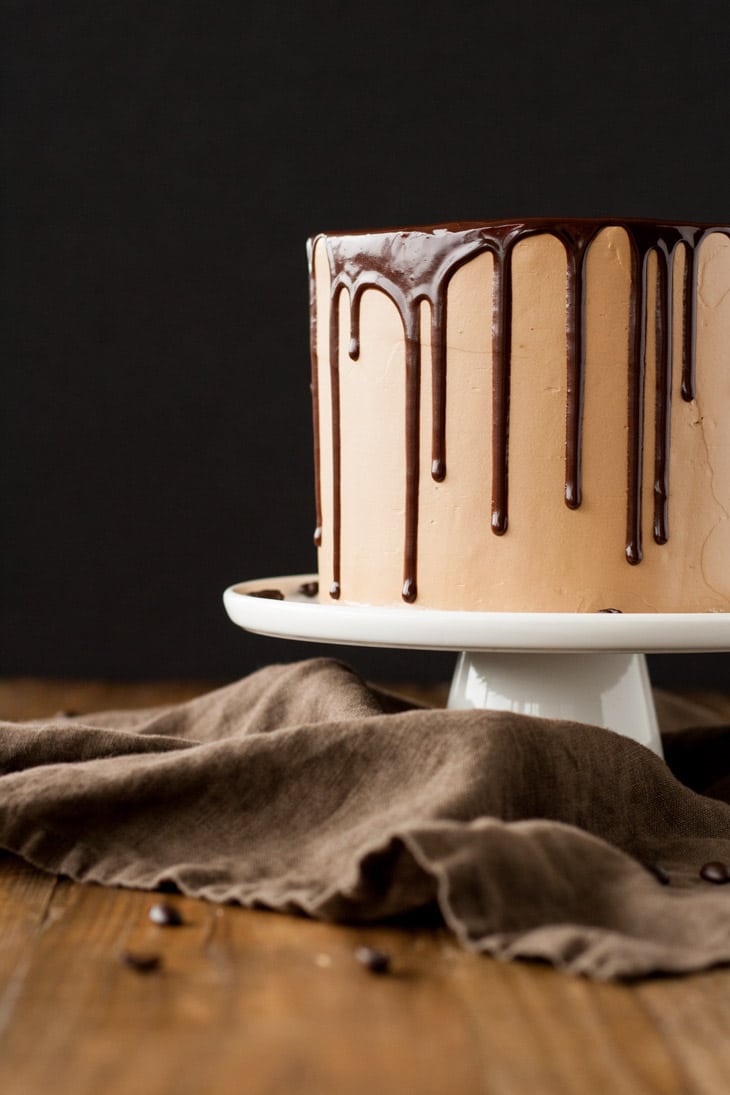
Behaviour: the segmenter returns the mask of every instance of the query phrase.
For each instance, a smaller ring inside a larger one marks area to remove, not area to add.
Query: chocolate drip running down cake
[[[318,236],[309,242],[313,410],[320,597],[326,601],[480,611],[575,612],[727,612],[730,600],[730,227],[641,221],[548,219],[454,224],[405,230]]]

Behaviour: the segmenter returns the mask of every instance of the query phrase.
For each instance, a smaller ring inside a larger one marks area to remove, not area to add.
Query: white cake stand
[[[299,592],[301,585],[318,580],[316,575],[296,575],[247,581],[228,588],[224,594],[225,608],[233,622],[251,632],[289,639],[342,644],[459,652],[448,700],[448,708],[486,708],[589,723],[616,731],[663,755],[644,653],[706,652],[730,649],[730,613],[688,614],[588,614],[452,612],[407,606],[389,607],[322,603]],[[263,590],[278,590],[285,596],[282,600],[250,595]]]

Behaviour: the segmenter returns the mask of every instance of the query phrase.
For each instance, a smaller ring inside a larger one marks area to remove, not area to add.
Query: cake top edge
[[[308,243],[314,244],[318,238],[340,239],[349,237],[427,235],[461,234],[467,232],[476,232],[482,229],[522,229],[534,232],[538,229],[547,232],[557,229],[575,227],[598,229],[612,227],[643,228],[663,228],[694,231],[730,230],[730,223],[684,220],[677,220],[623,217],[547,217],[510,218],[454,221],[425,225],[345,230],[330,230],[310,234]]]

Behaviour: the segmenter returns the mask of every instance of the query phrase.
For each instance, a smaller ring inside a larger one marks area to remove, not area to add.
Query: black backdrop
[[[0,398],[0,671],[6,674],[234,677],[268,661],[306,656],[315,648],[244,635],[222,613],[221,590],[239,579],[314,569],[305,236],[319,230],[521,215],[610,215],[730,221],[730,171],[727,2],[650,0],[608,5],[562,2],[364,4],[154,0],[4,0],[2,11],[2,394]],[[452,660],[439,655],[342,650],[358,668],[384,677],[446,675]],[[656,679],[701,684],[725,679],[727,657],[674,657],[652,661]]]

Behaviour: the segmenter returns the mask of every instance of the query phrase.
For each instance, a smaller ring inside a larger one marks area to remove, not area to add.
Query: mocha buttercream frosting
[[[326,598],[373,604],[410,603],[440,608],[527,611],[597,611],[609,605],[627,611],[729,611],[730,597],[730,227],[627,220],[528,220],[458,223],[424,228],[318,236],[309,242],[313,413],[320,586]]]

